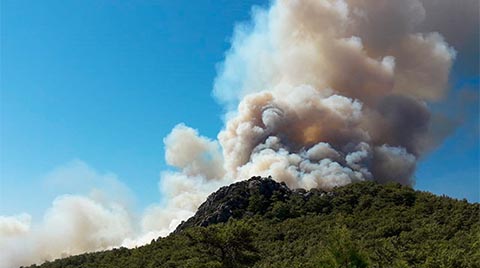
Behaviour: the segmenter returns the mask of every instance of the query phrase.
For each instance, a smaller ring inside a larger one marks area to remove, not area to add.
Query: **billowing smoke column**
[[[255,176],[270,176],[293,187],[328,189],[358,181],[398,182],[407,185],[414,185],[412,177],[418,160],[441,140],[434,124],[442,123],[429,109],[428,104],[440,101],[447,96],[450,70],[457,52],[446,40],[456,45],[460,53],[478,42],[478,0],[451,1],[437,0],[279,0],[273,2],[268,10],[254,9],[252,23],[236,25],[231,48],[227,53],[214,84],[214,96],[226,106],[225,127],[218,135],[218,140],[211,140],[198,135],[197,131],[182,124],[176,126],[165,140],[167,163],[178,168],[177,172],[162,174],[162,190],[171,196],[166,208],[157,208],[157,215],[170,211],[192,212],[209,193],[220,185]],[[146,225],[155,230],[158,217],[147,217]],[[178,217],[169,222],[174,226],[180,221]]]
[[[417,160],[436,144],[439,138],[433,130],[434,115],[429,111],[428,104],[442,100],[447,93],[449,73],[457,53],[447,42],[454,45],[462,59],[462,48],[471,48],[478,38],[479,0],[277,0],[267,9],[253,9],[253,22],[236,26],[231,47],[218,71],[214,86],[214,95],[226,108],[225,127],[214,141],[200,136],[197,131],[182,124],[177,125],[165,139],[166,162],[178,170],[162,172],[159,187],[165,202],[153,204],[144,211],[138,227],[136,219],[123,202],[90,196],[63,196],[56,199],[40,225],[32,226],[30,216],[22,214],[14,217],[0,217],[0,267],[13,267],[79,253],[121,246],[132,246],[145,243],[160,235],[166,235],[182,221],[192,215],[206,196],[220,186],[251,177],[268,175],[293,187],[329,189],[354,182],[368,180],[381,182],[394,181],[411,186]]]
[[[226,127],[218,134],[218,143],[197,137],[199,146],[183,145],[183,136],[193,131],[183,126],[177,127],[167,139],[167,160],[188,176],[200,176],[208,180],[216,179],[237,180],[256,175],[269,175],[294,187],[329,189],[356,181],[373,180],[381,182],[394,181],[411,185],[416,162],[437,140],[431,130],[431,116],[426,103],[441,100],[447,91],[449,72],[456,53],[438,32],[423,32],[421,28],[437,18],[429,16],[422,1],[415,0],[399,1],[319,1],[315,0],[289,1],[276,1],[269,10],[254,10],[253,24],[237,26],[230,49],[215,81],[214,95],[227,106]]]

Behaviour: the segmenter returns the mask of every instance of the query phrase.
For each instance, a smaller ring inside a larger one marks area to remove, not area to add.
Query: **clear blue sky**
[[[213,139],[222,125],[221,117],[222,107],[216,103],[211,95],[216,63],[222,61],[235,22],[248,20],[252,4],[267,5],[267,1],[162,1],[100,1],[96,0],[48,1],[3,0],[1,4],[1,89],[0,192],[0,215],[28,212],[36,216],[42,214],[56,194],[45,185],[44,177],[52,170],[76,159],[83,161],[100,173],[113,172],[135,193],[139,208],[160,199],[157,186],[160,171],[165,169],[163,139],[177,123],[183,122]],[[458,120],[459,124],[444,144],[421,161],[417,174],[416,188],[479,202],[479,168],[478,105],[474,102],[463,111]],[[452,86],[457,89],[468,87],[478,91],[479,77],[466,77],[455,73]]]

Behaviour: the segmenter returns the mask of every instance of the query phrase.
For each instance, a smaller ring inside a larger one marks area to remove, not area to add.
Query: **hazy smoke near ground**
[[[56,199],[39,226],[32,225],[30,215],[0,217],[1,267],[13,267],[73,254],[119,246],[133,246],[146,243],[160,235],[167,235],[183,220],[191,216],[208,195],[220,186],[254,176],[270,176],[293,187],[329,189],[357,181],[372,180],[383,182],[394,181],[412,186],[416,162],[441,139],[434,130],[443,122],[429,111],[428,103],[443,101],[448,91],[449,73],[455,58],[475,58],[469,54],[478,42],[478,0],[336,0],[277,0],[267,9],[253,8],[252,22],[236,25],[231,47],[219,69],[214,85],[214,95],[225,107],[225,127],[214,141],[201,136],[197,131],[182,124],[176,126],[165,139],[167,163],[178,170],[162,172],[159,187],[164,200],[147,208],[139,221],[129,212],[128,205],[106,198],[67,195]]]
[[[116,203],[104,204],[88,197],[66,195],[57,198],[45,215],[41,225],[32,227],[30,215],[23,215],[0,218],[0,249],[0,267],[16,267],[81,253],[88,251],[104,249],[121,244],[125,238],[133,235],[132,223],[127,211]]]

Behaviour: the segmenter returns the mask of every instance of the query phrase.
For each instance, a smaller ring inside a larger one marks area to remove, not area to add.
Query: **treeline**
[[[229,268],[246,267],[271,268],[312,267],[423,267],[427,268],[456,267],[480,267],[480,205],[418,191],[396,184],[381,185],[373,182],[363,182],[340,187],[329,193],[318,191],[294,191],[288,196],[273,193],[267,197],[255,189],[248,196],[248,206],[234,213],[240,216],[221,223],[210,225],[206,227],[190,227],[164,238],[160,238],[147,245],[133,249],[122,248],[101,252],[84,254],[29,267],[56,268],[95,268],[140,267],[144,268],[163,267],[221,267]]]

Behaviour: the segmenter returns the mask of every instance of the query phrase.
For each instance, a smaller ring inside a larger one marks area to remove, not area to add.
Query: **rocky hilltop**
[[[284,183],[279,183],[275,181],[270,177],[266,178],[258,177],[252,177],[251,179],[235,183],[228,186],[222,187],[218,190],[210,195],[207,199],[198,209],[195,215],[179,225],[175,231],[178,232],[187,228],[195,226],[200,226],[204,227],[213,224],[226,222],[231,218],[239,219],[246,215],[252,215],[256,212],[262,211],[253,211],[251,199],[255,196],[260,202],[263,201],[263,206],[268,207],[273,201],[271,197],[274,195],[277,196],[275,200],[284,201],[289,198],[294,192]]]

